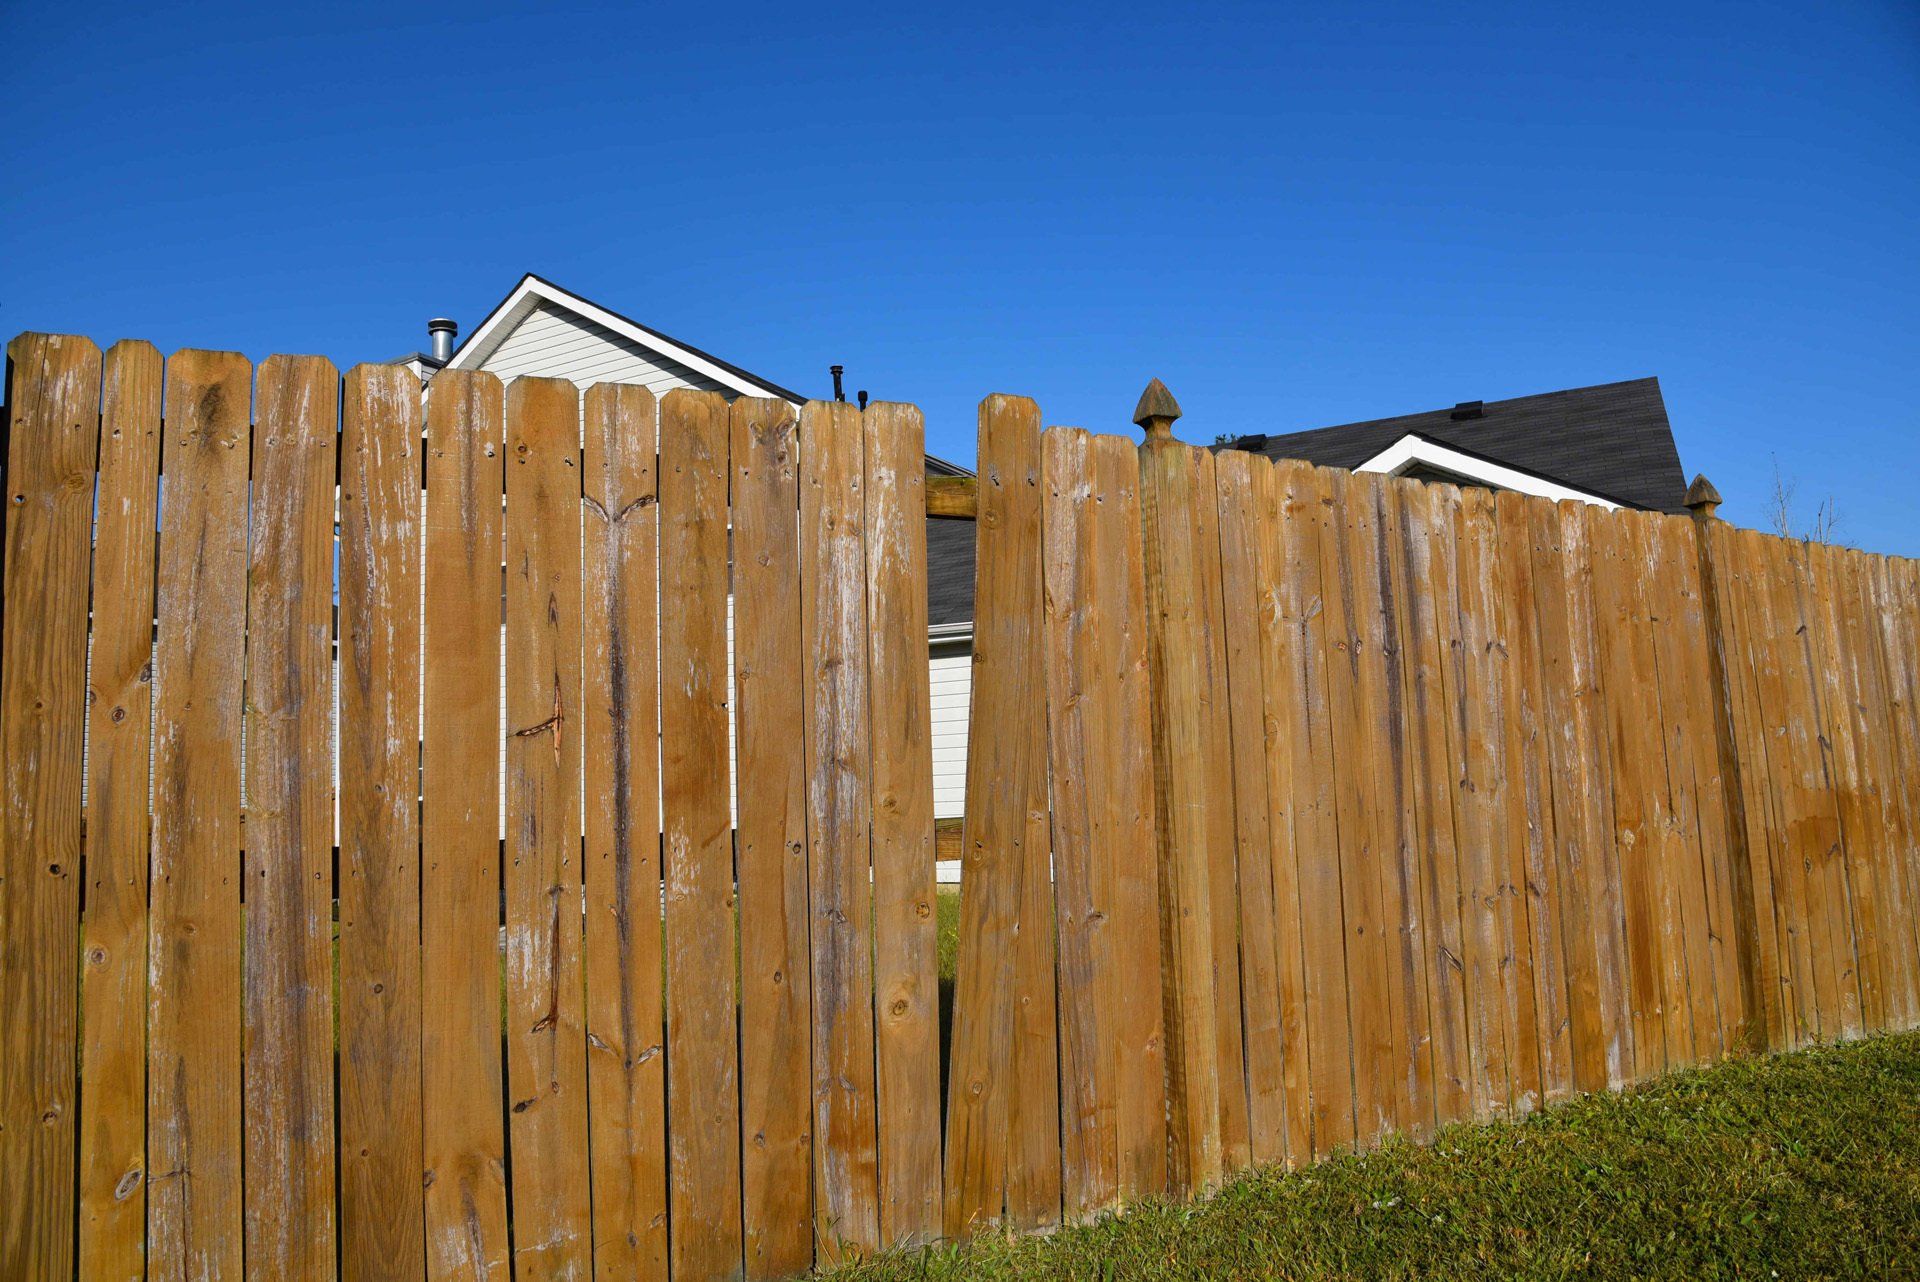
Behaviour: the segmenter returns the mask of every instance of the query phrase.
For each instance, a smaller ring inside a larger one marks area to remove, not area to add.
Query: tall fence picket
[[[150,905],[148,1051],[148,1269],[151,1276],[241,1276],[243,1271],[241,1088],[240,751],[245,611],[250,365],[236,353],[179,351],[167,360],[154,671],[155,726]],[[17,617],[17,599],[9,597],[8,618]]]
[[[591,1267],[586,1076],[580,845],[582,715],[580,410],[576,389],[563,379],[521,378],[506,390],[505,482],[506,624],[505,1054],[511,1170],[510,1200],[515,1272],[584,1276]]]
[[[743,1272],[735,972],[736,951],[728,783],[726,621],[729,427],[727,406],[717,394],[675,390],[662,399],[660,475],[662,602],[660,655],[669,1162],[674,1275],[692,1280],[734,1278]]]
[[[245,1038],[246,1261],[251,1277],[317,1277],[332,1268],[335,1256],[332,929],[331,683],[334,492],[340,381],[333,364],[318,357],[274,357],[260,365],[252,449],[248,638],[244,981]]]
[[[5,543],[5,651],[0,706],[0,972],[0,1177],[9,1191],[0,1204],[0,1274],[61,1276],[71,1271],[78,1047],[82,746],[86,703],[90,517],[98,441],[102,359],[97,346],[82,338],[27,334],[14,339],[7,352],[11,422]]]
[[[938,995],[930,683],[927,632],[924,422],[915,407],[875,401],[861,416],[864,450],[865,549],[869,695],[877,1151],[880,1187],[879,1242],[902,1243],[935,1240],[941,1228]]]
[[[740,901],[742,1170],[746,1269],[751,1278],[776,1278],[803,1271],[813,1260],[811,1016],[805,754],[795,728],[804,724],[799,523],[799,420],[792,406],[773,399],[740,398],[730,410],[734,555],[735,671],[739,746],[737,868]]]
[[[585,396],[582,462],[582,714],[584,730],[586,1027],[594,1272],[614,1276],[663,1276],[668,1268],[668,1200],[660,852],[660,763],[657,737],[659,554],[656,402],[644,387],[597,385]]]
[[[87,702],[87,911],[81,925],[85,998],[82,1003],[79,1273],[85,1278],[138,1279],[144,1276],[149,815],[147,801],[151,758],[154,591],[163,371],[162,357],[150,343],[123,340],[105,356],[93,577],[94,613]]]
[[[502,387],[491,373],[449,370],[438,375],[426,415],[424,520],[421,931],[422,953],[423,1206],[428,1273],[435,1277],[493,1277],[509,1270],[504,1069],[500,1050],[502,997],[500,817],[503,517],[506,439]]]

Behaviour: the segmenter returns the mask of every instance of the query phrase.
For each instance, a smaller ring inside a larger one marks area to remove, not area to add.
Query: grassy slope
[[[1138,1206],[1126,1215],[1039,1239],[993,1240],[876,1260],[835,1274],[836,1282],[1019,1278],[1097,1279],[1417,1277],[1920,1277],[1920,1034],[1905,1034],[1684,1072],[1621,1095],[1583,1097],[1517,1123],[1450,1127],[1429,1147],[1401,1143],[1290,1173],[1278,1170],[1246,1176],[1203,1204]],[[942,903],[943,973],[949,974],[951,903]]]

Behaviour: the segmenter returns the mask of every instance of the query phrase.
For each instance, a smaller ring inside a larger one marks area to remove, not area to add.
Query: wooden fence
[[[917,410],[717,397],[443,372],[426,403],[404,369],[239,355],[27,334],[10,345],[0,711],[0,1277],[781,1277],[884,1246],[1083,1218],[1138,1196],[1204,1190],[1235,1170],[1517,1110],[1756,1045],[1784,1046],[1920,1021],[1920,726],[1915,719],[1920,587],[1915,564],[1688,521],[1330,471],[1177,444],[1164,388],[1142,400],[1148,443],[1053,428],[1021,397],[983,403],[978,483],[926,483]],[[923,517],[978,519],[975,669],[959,970],[946,1046],[938,1004]]]

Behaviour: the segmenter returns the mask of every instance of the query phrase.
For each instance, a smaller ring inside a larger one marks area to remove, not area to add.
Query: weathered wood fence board
[[[1232,1011],[1245,1064],[1246,1160],[1271,1162],[1285,1157],[1285,1095],[1281,1021],[1279,929],[1271,850],[1265,720],[1267,716],[1260,631],[1258,490],[1253,456],[1235,451],[1218,457],[1216,475],[1221,572],[1224,681],[1221,697],[1229,715],[1235,873],[1240,912],[1224,920],[1239,950],[1239,1009]]]
[[[813,1085],[815,1224],[817,1245],[828,1260],[871,1247],[879,1240],[874,1011],[870,998],[873,968],[870,796],[864,782],[870,775],[864,436],[852,406],[813,404],[803,416],[801,511],[803,640],[807,648],[805,708],[813,994]]]
[[[727,405],[718,395],[679,390],[668,393],[661,403],[660,503],[662,611],[660,657],[669,1159],[673,1268],[685,1277],[728,1278],[742,1274],[737,1027],[734,1008],[735,932],[728,784],[726,627],[727,559],[726,505],[730,437]]]
[[[252,447],[246,732],[245,995],[246,1257],[250,1277],[314,1277],[332,1271],[335,1254],[330,734],[335,461],[340,379],[330,361],[276,356],[260,365]],[[362,613],[373,604],[357,598]]]
[[[89,531],[98,440],[101,358],[97,347],[83,338],[23,334],[8,346],[9,404],[12,409],[5,553],[5,648],[0,690],[0,842],[0,986],[0,1172],[8,1191],[0,1201],[0,1271],[12,1276],[62,1275],[71,1271],[78,1031],[82,758],[87,672]]]
[[[565,380],[521,378],[508,387],[505,447],[506,659],[505,1032],[514,1268],[548,1276],[584,1275],[591,1267],[587,1164],[581,1160],[588,1147],[582,923],[575,906],[583,893],[578,819],[581,807],[581,580],[579,405],[576,389]]]
[[[125,1280],[144,1277],[145,1218],[147,947],[149,818],[147,802],[152,740],[152,650],[163,361],[152,344],[125,340],[108,349],[104,364],[94,558],[94,612],[87,699],[87,909],[82,922],[83,983],[81,1068],[80,1209],[79,1273],[82,1277]]]
[[[1214,930],[1216,842],[1220,834],[1213,812],[1232,801],[1219,795],[1223,783],[1214,754],[1211,698],[1202,698],[1212,665],[1206,584],[1218,582],[1218,540],[1206,546],[1214,523],[1197,515],[1217,502],[1211,483],[1202,491],[1194,449],[1152,432],[1139,455],[1151,688],[1154,692],[1153,741],[1157,842],[1160,877],[1169,1140],[1168,1180],[1175,1190],[1198,1191],[1218,1183],[1222,1169],[1222,1071],[1217,992],[1222,976],[1221,933]],[[1231,840],[1216,855],[1231,867]]]
[[[590,388],[584,400],[582,609],[585,826],[585,934],[587,1081],[590,1136],[594,1273],[612,1276],[659,1277],[668,1269],[668,1199],[660,851],[660,762],[657,737],[658,550],[657,405],[644,387],[601,385]]]
[[[778,1278],[804,1270],[813,1259],[811,1035],[811,976],[805,754],[794,750],[795,728],[804,724],[799,537],[799,419],[792,406],[772,399],[741,398],[730,409],[734,545],[735,659],[738,737],[738,872],[741,942],[741,1057],[745,1263],[750,1278]]]
[[[1297,1162],[1761,1047],[1913,1026],[1920,1008],[1920,566],[1728,528],[1703,505],[1690,520],[1329,470],[1173,441],[1178,406],[1155,384],[1136,411],[1148,443],[1041,425],[1032,401],[994,396],[980,410],[982,478],[925,478],[919,411],[611,387],[443,370],[427,395],[405,370],[275,356],[254,371],[240,356],[25,334],[10,346],[4,638],[0,667],[0,1273],[8,1277],[278,1276],[771,1278],[937,1235],[1084,1220],[1144,1197],[1199,1192],[1253,1163]],[[976,519],[979,569],[961,935],[950,1046],[940,1043],[924,515]]]
[[[342,1248],[349,1275],[417,1274],[424,1265],[420,1049],[419,850],[419,697],[421,558],[421,407],[412,377],[400,367],[361,365],[349,371],[345,384],[340,451],[340,642],[339,1091]]]
[[[167,360],[155,652],[155,724],[149,943],[147,1267],[151,1276],[242,1277],[240,762],[245,616],[250,365],[236,353],[183,351]]]
[[[423,1206],[427,1272],[434,1277],[495,1278],[509,1273],[505,1101],[501,1042],[500,702],[495,695],[501,683],[505,412],[501,384],[489,373],[447,370],[438,375],[426,415],[424,538],[421,917],[422,949]]]
[[[880,1200],[879,1242],[896,1243],[935,1240],[942,1226],[939,1098],[940,1076],[931,739],[931,706],[927,613],[923,419],[915,407],[875,401],[863,413],[866,588],[871,752],[870,769],[877,1117]]]

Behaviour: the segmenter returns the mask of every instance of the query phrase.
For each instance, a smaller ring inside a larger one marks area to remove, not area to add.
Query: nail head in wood
[[[1717,489],[1703,474],[1696,474],[1685,495],[1685,505],[1700,519],[1715,519],[1716,510],[1723,500]]]
[[[1154,378],[1147,385],[1141,396],[1134,412],[1133,421],[1144,430],[1148,439],[1171,439],[1171,424],[1183,414],[1172,394],[1160,379]]]

